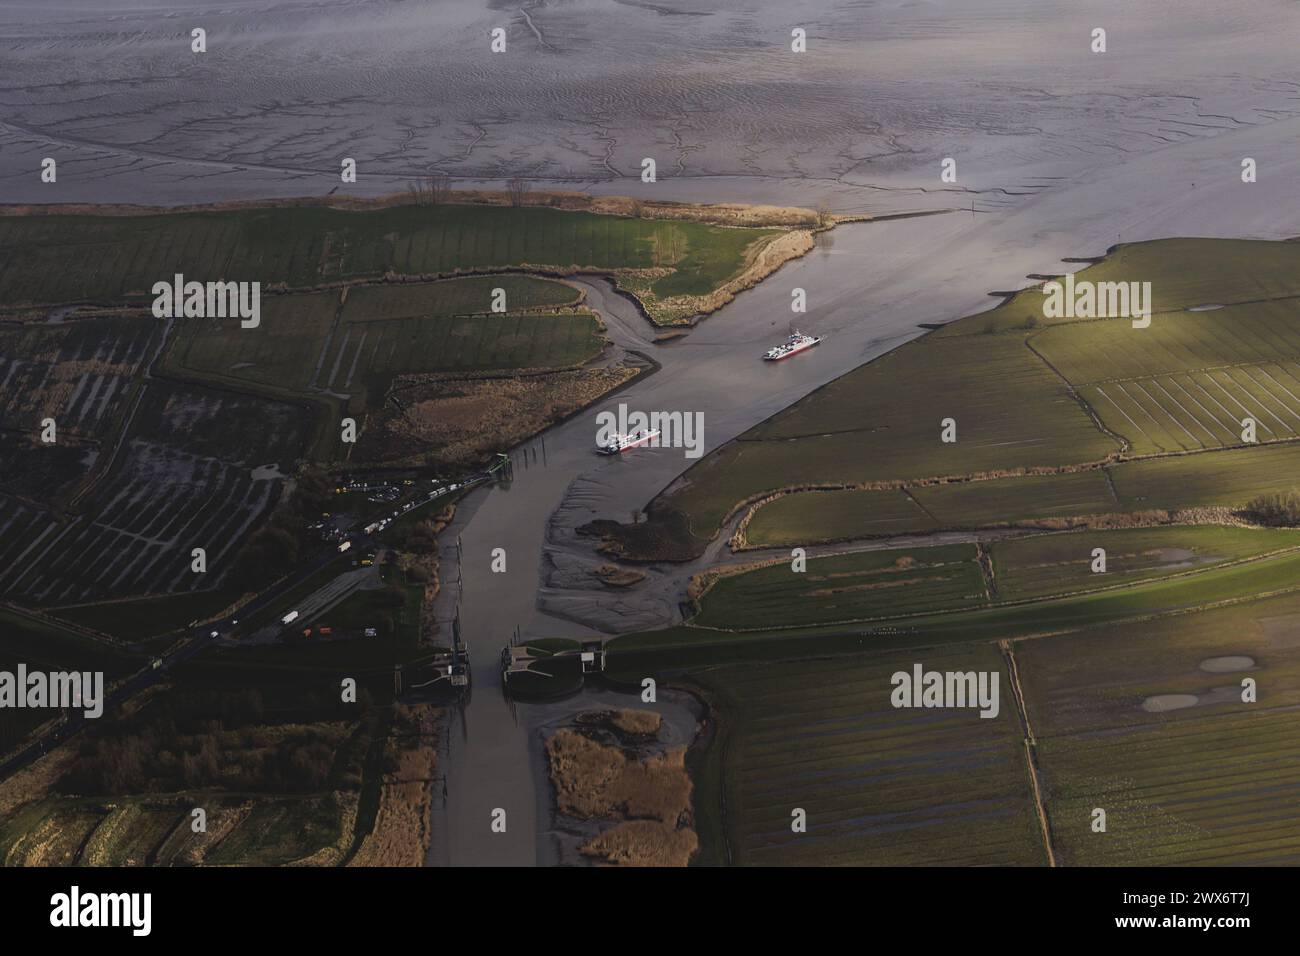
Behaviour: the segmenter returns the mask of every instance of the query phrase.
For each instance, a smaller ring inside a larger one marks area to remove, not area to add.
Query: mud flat
[[[337,191],[376,196],[432,168],[464,180],[497,180],[510,172],[572,188],[638,182],[642,157],[656,157],[660,187],[675,184],[719,197],[811,206],[824,196],[846,211],[889,212],[900,205],[1000,209],[1104,164],[1294,115],[1297,69],[1292,39],[1300,30],[1300,10],[1281,0],[1250,0],[1227,9],[1211,0],[1183,0],[1172,18],[1164,5],[1060,0],[997,0],[982,17],[951,3],[856,5],[759,0],[740,9],[721,0],[674,0],[666,4],[551,4],[530,6],[527,16],[477,1],[303,4],[270,0],[203,11],[210,49],[199,63],[175,17],[186,5],[83,4],[71,18],[59,4],[9,4],[0,9],[0,57],[22,81],[8,91],[0,139],[0,177],[18,201],[55,202],[35,172],[43,155],[59,157],[58,200],[193,202],[222,189],[233,199]],[[808,53],[790,54],[790,25],[816,22]],[[1089,30],[1100,22],[1110,29],[1111,50],[1102,57],[1089,52]],[[486,38],[500,24],[508,27],[508,55],[490,58]],[[940,184],[936,168],[944,155],[959,158],[959,183]],[[345,154],[358,160],[358,183],[340,184],[339,161]],[[1280,174],[1270,151],[1257,154],[1263,183]],[[1181,185],[1207,184],[1210,166]]]

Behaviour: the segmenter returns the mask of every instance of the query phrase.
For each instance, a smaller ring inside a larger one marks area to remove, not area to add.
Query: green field
[[[751,547],[790,546],[860,538],[923,533],[936,530],[973,529],[1040,519],[1106,514],[1118,510],[1102,468],[1057,474],[914,486],[905,490],[845,490],[785,495],[757,509],[746,528],[746,541]]]
[[[1300,417],[1300,328],[1295,322],[1295,299],[1232,305],[1210,311],[1161,313],[1148,329],[1135,330],[1118,320],[1077,322],[1052,328],[1030,338],[1031,345],[1079,389],[1109,428],[1131,442],[1133,455],[1185,451],[1242,444],[1242,419],[1255,420],[1258,442],[1295,439]]]
[[[710,669],[691,675],[720,711],[718,731],[696,768],[696,810],[707,862],[732,862],[743,865],[1030,865],[1045,862],[1019,731],[997,648],[983,646],[883,656],[791,661],[778,666],[740,665]],[[996,719],[982,719],[975,710],[894,709],[890,704],[891,674],[920,662],[928,670],[979,670],[999,672],[1001,709]],[[792,810],[806,810],[807,832],[791,832]]]
[[[703,597],[701,612],[692,619],[694,625],[732,630],[765,629],[853,621],[972,606],[988,601],[973,545],[956,545],[903,551],[889,550],[860,552],[810,560],[804,572],[794,572],[789,561],[719,578]]]
[[[401,319],[425,319],[436,316],[491,315],[495,289],[503,289],[505,311],[513,313],[534,310],[549,310],[578,305],[582,295],[576,287],[562,281],[533,276],[504,274],[491,276],[467,277],[430,283],[425,282],[360,286],[349,289],[343,319],[350,322]]]
[[[689,514],[693,532],[701,542],[712,536],[736,502],[785,487],[932,478],[1099,460],[1119,450],[1113,440],[1095,428],[1082,406],[1068,394],[1062,382],[1022,342],[1007,336],[988,336],[974,349],[968,342],[927,338],[911,342],[833,382],[714,452],[688,471],[689,485],[654,504],[656,508],[672,508]],[[956,420],[956,442],[941,442],[941,422],[948,417]]]
[[[1249,448],[1233,449],[1193,455],[1150,459],[1129,463],[1110,470],[1121,501],[1134,510],[1153,508],[1192,508],[1218,504],[1240,508],[1258,495],[1275,491],[1288,491],[1300,485],[1300,443]]]
[[[380,402],[392,378],[399,374],[447,371],[489,371],[576,366],[598,354],[604,343],[597,319],[589,313],[552,314],[533,310],[577,304],[578,292],[565,283],[529,277],[513,276],[448,280],[425,284],[364,287],[350,290],[344,304],[337,292],[272,297],[265,302],[261,326],[245,330],[229,322],[196,320],[181,323],[167,366],[177,373],[279,390],[354,392],[370,387],[371,405]],[[508,313],[490,314],[492,288],[506,288]]]
[[[774,625],[760,630],[727,631],[684,624],[661,630],[619,636],[610,645],[609,669],[620,680],[720,663],[784,659],[792,655],[876,651],[1069,633],[1105,624],[1182,615],[1217,605],[1247,603],[1261,596],[1300,591],[1300,552],[1291,551],[1252,560],[1139,581],[1127,587],[1097,589],[1054,598],[864,621],[815,625]]]
[[[469,271],[526,267],[602,271],[666,269],[645,284],[651,302],[678,295],[707,295],[742,271],[754,244],[782,233],[777,229],[732,228],[690,221],[625,218],[536,207],[444,205],[394,207],[364,211],[298,206],[127,216],[54,215],[0,218],[0,305],[147,298],[154,283],[180,273],[193,280],[252,281],[301,289],[331,282],[382,277],[386,273],[430,277]]]
[[[260,326],[246,330],[229,321],[199,319],[179,320],[167,357],[167,368],[177,374],[267,387],[276,391],[303,391],[311,384],[320,347],[332,327],[339,295],[335,292],[267,297],[262,301]]]
[[[1059,861],[1067,865],[1293,865],[1300,860],[1300,833],[1294,825],[1294,805],[1300,793],[1300,724],[1293,715],[1300,702],[1300,598],[1293,595],[1168,620],[1100,629],[1058,638],[1018,643],[1016,651],[1030,717],[1038,740],[1048,813]],[[1142,704],[1159,695],[1188,695],[1194,705],[1162,712],[1147,711]],[[1241,702],[1241,678],[1255,678],[1259,690],[1257,703]],[[1095,807],[1107,810],[1107,833],[1093,833],[1089,825]],[[1222,661],[1232,657],[1250,657],[1250,662]],[[1207,669],[1218,658],[1221,669]]]
[[[758,508],[746,529],[746,541],[750,547],[793,546],[859,538],[921,533],[941,529],[974,529],[1120,513],[1175,510],[1215,506],[1242,508],[1258,495],[1300,487],[1300,444],[1287,443],[1248,448],[1234,448],[1200,454],[1141,459],[1087,471],[909,487],[906,494],[897,490],[849,490],[785,495]]]
[[[990,545],[998,597],[1004,601],[1014,601],[1110,587],[1117,587],[1157,577],[1206,570],[1211,567],[1277,551],[1300,548],[1300,531],[1210,526],[1177,526],[1060,533],[1001,540]],[[1093,549],[1105,549],[1106,572],[1093,573]]]
[[[267,396],[309,402],[329,410],[317,419],[311,457],[326,460],[342,452],[334,422],[345,413],[359,417],[382,407],[397,376],[443,374],[479,377],[513,372],[579,368],[600,354],[606,343],[598,316],[579,308],[580,291],[565,282],[528,276],[504,275],[388,285],[361,286],[339,291],[273,296],[264,300],[261,326],[246,330],[229,321],[181,320],[164,364],[169,375],[253,391]],[[504,289],[506,313],[491,312],[493,289]]]
[[[765,865],[805,864],[1046,863],[1002,655],[991,643],[763,663],[738,663],[693,670],[686,679],[706,693],[716,718],[717,731],[692,768],[705,861]],[[1055,858],[1059,865],[1286,865],[1300,860],[1293,808],[1300,791],[1300,725],[1293,717],[1300,700],[1300,596],[1291,595],[1161,620],[1083,629],[1058,637],[1019,641],[1015,648]],[[888,705],[889,675],[917,663],[934,670],[986,670],[1000,673],[1002,713],[997,721],[983,721],[967,710],[895,710]],[[790,812],[798,806],[809,813],[807,834],[790,832]],[[1241,678],[1257,681],[1258,702],[1241,701]],[[1106,833],[1091,831],[1092,812],[1106,810]],[[1166,699],[1191,705],[1160,709]]]
[[[874,550],[810,559],[804,572],[794,572],[788,560],[718,578],[699,600],[700,611],[689,623],[694,628],[767,633],[856,622],[907,618],[907,626],[927,632],[969,629],[993,636],[999,626],[1020,634],[1023,628],[1066,626],[1071,614],[1106,618],[1165,612],[1205,603],[1250,596],[1255,585],[1262,591],[1286,588],[1300,549],[1300,531],[1210,526],[1168,526],[1162,527],[1062,532],[998,540],[989,545],[996,593],[989,595],[972,544],[903,549]],[[1105,573],[1092,572],[1093,548],[1103,548],[1108,556]],[[1147,582],[1158,586],[1140,591],[1124,590],[1125,586]],[[1047,598],[1064,599],[1026,606],[1021,602]],[[985,614],[945,613],[990,608]],[[991,606],[1001,603],[1017,605],[1001,610]],[[1234,568],[1238,561],[1264,559]],[[699,631],[701,642],[712,638]]]
[[[303,799],[259,801],[241,825],[221,843],[206,861],[213,865],[276,866],[302,859],[315,850],[333,844],[343,836],[341,828],[341,808],[334,794]]]
[[[1151,281],[1153,311],[1157,314],[1215,304],[1238,303],[1300,295],[1300,243],[1231,239],[1175,238],[1116,246],[1097,264],[1061,263],[1060,271],[1072,270],[1077,278],[1100,282]],[[987,312],[945,326],[935,334],[940,337],[961,336],[1025,329],[1030,319],[1044,328],[1079,320],[1044,318],[1042,285],[1034,285]],[[1146,332],[1154,330],[1161,319],[1156,318]]]

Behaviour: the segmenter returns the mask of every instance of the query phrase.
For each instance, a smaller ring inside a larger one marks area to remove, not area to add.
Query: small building
[[[602,641],[593,640],[581,642],[580,656],[583,673],[600,673],[605,670],[606,654]]]

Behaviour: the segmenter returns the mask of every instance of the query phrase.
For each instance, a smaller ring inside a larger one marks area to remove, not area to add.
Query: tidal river
[[[477,491],[466,502],[445,539],[445,568],[455,568],[455,538],[463,544],[463,592],[446,591],[448,608],[458,596],[476,678],[471,701],[451,721],[444,762],[449,796],[439,809],[432,863],[533,865],[539,861],[539,834],[545,833],[548,786],[536,750],[539,738],[527,704],[508,705],[501,693],[496,659],[517,626],[528,637],[621,633],[672,623],[691,567],[651,567],[647,581],[627,591],[607,592],[573,569],[598,562],[587,540],[575,538],[574,529],[599,516],[625,521],[692,463],[680,449],[644,449],[611,459],[594,454],[597,412],[625,403],[630,410],[703,412],[705,453],[818,387],[923,332],[918,324],[948,321],[990,306],[989,291],[1023,287],[1029,274],[1065,272],[1062,257],[1098,256],[1114,243],[1181,235],[1284,238],[1300,234],[1300,208],[1281,200],[1282,182],[1244,193],[1235,171],[1238,156],[1268,150],[1294,183],[1300,163],[1284,156],[1280,146],[1300,134],[1300,121],[1293,118],[1180,145],[1098,170],[1080,181],[1059,183],[996,213],[964,212],[841,226],[823,237],[818,247],[704,321],[688,335],[659,346],[634,307],[600,279],[584,283],[590,305],[604,316],[616,346],[651,354],[661,368],[513,452],[516,477],[510,486]],[[776,365],[761,362],[760,354],[786,334],[793,287],[806,289],[809,309],[798,324],[826,338],[818,348]],[[507,573],[490,573],[493,548],[507,550]],[[507,810],[507,832],[493,833],[489,823],[494,809]],[[1212,180],[1205,169],[1225,171]]]

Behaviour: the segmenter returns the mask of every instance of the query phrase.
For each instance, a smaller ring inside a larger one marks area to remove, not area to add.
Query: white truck
[[[280,619],[283,625],[287,625],[293,622],[299,617],[299,613],[297,610],[293,610]]]

